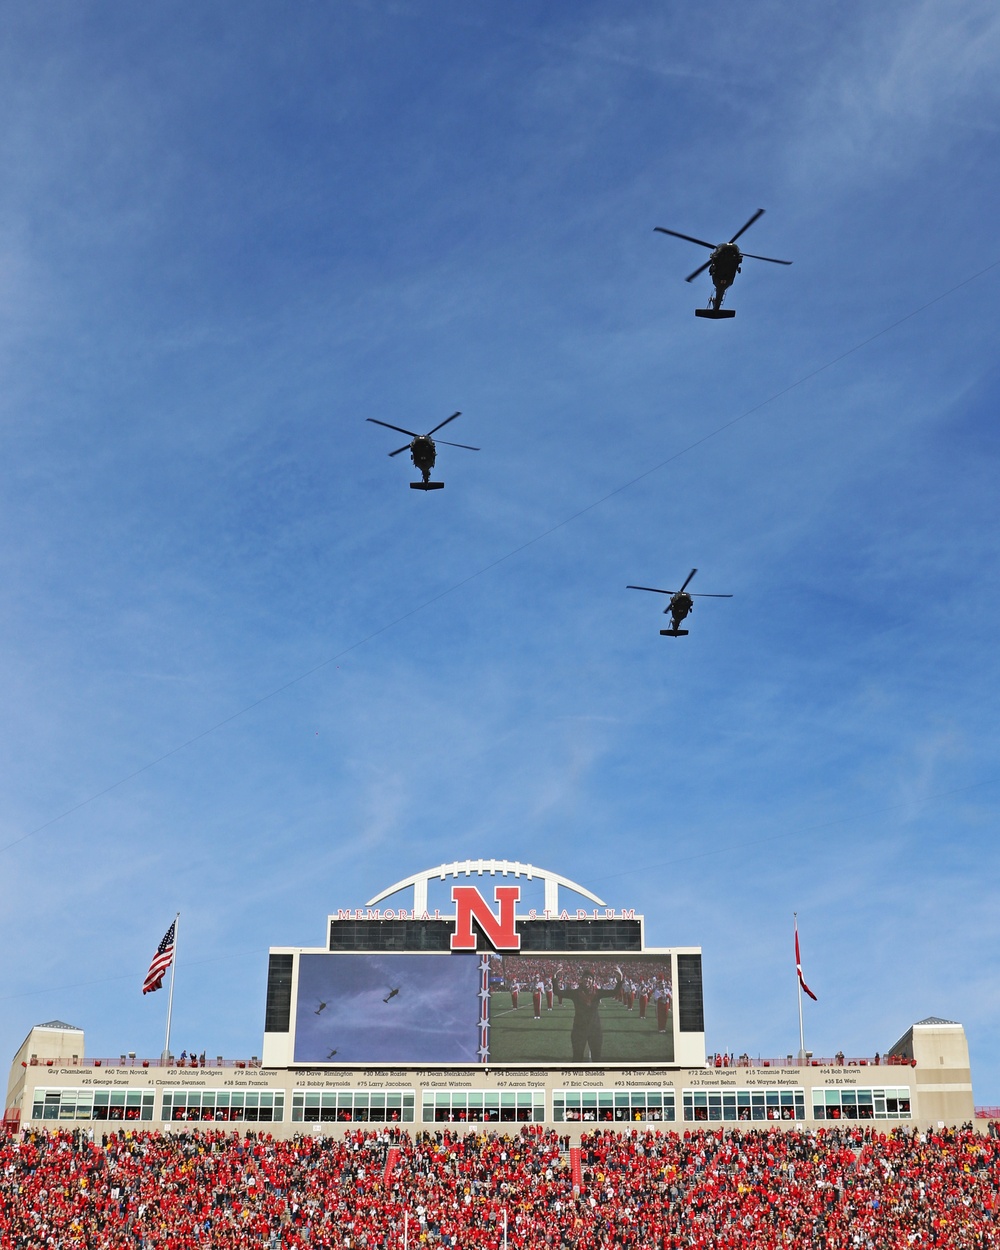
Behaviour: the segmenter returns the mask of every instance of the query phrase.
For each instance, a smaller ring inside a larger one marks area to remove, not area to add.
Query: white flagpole
[[[404,1250],[408,1250],[408,1212],[404,1210],[404,1223],[403,1244]]]
[[[508,1214],[506,1208],[503,1211],[503,1244],[504,1250],[507,1250],[508,1246]]]
[[[800,1066],[805,1064],[807,1060],[804,1038],[801,979],[799,971],[799,965],[797,960],[796,967],[796,977],[800,1040],[800,1045],[798,1057]],[[798,952],[797,931],[797,913],[793,912],[796,946],[796,952]]]
[[[165,1065],[170,1062],[170,1036],[174,982],[174,972],[177,956],[177,938],[179,926],[179,912],[175,914],[174,929],[174,945],[170,968],[170,981],[166,1027],[165,1046],[160,1062]]]

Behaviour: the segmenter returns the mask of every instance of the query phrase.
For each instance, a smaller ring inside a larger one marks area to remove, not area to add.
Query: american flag
[[[172,963],[174,952],[176,919],[170,926],[160,943],[151,963],[143,984],[142,993],[145,994],[161,989],[164,975]]]

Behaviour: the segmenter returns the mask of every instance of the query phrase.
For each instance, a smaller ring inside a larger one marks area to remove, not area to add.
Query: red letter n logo
[[[476,937],[472,928],[472,919],[476,920],[487,938],[497,950],[520,950],[521,938],[515,927],[515,905],[520,896],[520,886],[499,886],[494,889],[495,900],[499,905],[499,915],[495,917],[483,896],[475,886],[453,886],[452,898],[456,905],[456,925],[450,941],[452,950],[475,951],[477,946]]]

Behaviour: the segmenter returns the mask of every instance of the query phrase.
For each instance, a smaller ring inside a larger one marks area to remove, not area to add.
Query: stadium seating
[[[373,1250],[406,1246],[531,1250],[572,1247],[576,1250],[766,1250],[823,1246],[834,1250],[991,1249],[1000,1246],[1000,1139],[965,1128],[926,1133],[911,1128],[886,1134],[857,1126],[820,1130],[691,1131],[680,1133],[596,1131],[580,1139],[576,1185],[570,1164],[569,1139],[527,1125],[518,1136],[446,1131],[408,1135],[397,1129],[352,1133],[342,1140],[303,1136],[284,1141],[258,1134],[57,1131],[0,1135],[0,1244],[4,1250],[286,1250]]]

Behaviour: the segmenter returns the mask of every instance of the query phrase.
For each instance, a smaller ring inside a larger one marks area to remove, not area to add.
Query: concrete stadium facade
[[[969,1053],[962,1024],[932,1016],[913,1025],[880,1056],[751,1060],[749,1056],[706,1056],[701,993],[701,949],[694,947],[646,948],[641,916],[608,908],[595,894],[557,874],[506,860],[477,860],[439,866],[392,886],[361,907],[329,915],[322,948],[271,947],[262,1054],[247,1059],[87,1057],[83,1030],[57,1020],[32,1027],[11,1065],[4,1117],[9,1126],[82,1129],[96,1134],[129,1127],[170,1131],[193,1126],[288,1136],[305,1133],[339,1136],[360,1125],[394,1124],[412,1132],[449,1126],[511,1131],[527,1123],[551,1127],[573,1139],[594,1128],[813,1127],[864,1121],[874,1127],[957,1125],[975,1119]],[[462,1062],[407,1061],[407,1047],[415,1043],[404,1022],[458,1009],[459,1029],[479,1039]],[[395,1000],[385,970],[401,981],[419,966],[425,987]],[[372,1037],[396,1039],[399,1057],[368,1059],[364,1047]],[[584,1047],[579,1020],[587,1011],[605,1021],[605,1035]],[[454,915],[429,906],[429,890],[451,882]],[[521,885],[542,889],[539,907],[518,911]],[[462,1016],[470,985],[479,985],[477,1021]],[[570,967],[585,970],[591,993],[571,986]],[[560,905],[564,890],[586,900],[587,908]],[[477,885],[484,876],[500,881],[489,900]],[[412,889],[405,907],[376,906]],[[550,1048],[543,1062],[529,1052],[543,1037]],[[523,988],[523,1013],[516,969],[533,969]],[[456,968],[466,973],[461,991],[451,987]],[[315,985],[333,987],[319,1008]],[[511,1057],[516,1046],[529,1048],[516,1062]],[[636,1059],[655,1051],[668,1059]],[[551,1046],[566,1046],[553,1060]]]

